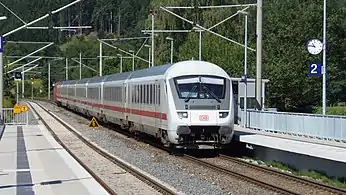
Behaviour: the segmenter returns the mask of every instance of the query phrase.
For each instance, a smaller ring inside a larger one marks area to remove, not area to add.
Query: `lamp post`
[[[132,71],[136,70],[135,69],[134,66],[135,62],[134,51],[133,50],[129,50],[129,51],[132,55]]]
[[[151,46],[146,44],[147,45],[143,45],[149,49],[149,51],[148,54],[149,52],[148,58],[148,62],[149,60],[148,65],[149,69],[151,66]]]
[[[327,70],[326,65],[327,67],[326,56],[326,44],[327,46],[326,39],[326,35],[327,17],[327,4],[326,0],[324,0],[323,17],[323,99],[323,115],[327,114],[326,113],[326,82],[327,84],[326,76]]]
[[[174,39],[170,37],[166,37],[167,40],[171,41],[171,64],[173,64],[173,53],[174,47],[173,43]]]
[[[0,73],[1,77],[0,82],[0,109],[3,109],[3,97],[4,93],[3,88],[3,36],[0,36]],[[1,15],[0,20],[4,20],[8,18],[6,16],[2,16]],[[3,117],[3,113],[1,110],[1,117]]]
[[[120,74],[122,72],[122,68],[123,64],[122,55],[121,54],[117,54],[120,58]]]
[[[151,62],[152,60],[151,64],[152,68],[155,64],[154,56],[155,58],[154,52],[155,44],[154,40],[155,36],[154,30],[155,24],[155,19],[154,21],[155,17],[155,12],[154,10],[150,10],[149,13],[151,16],[152,27],[151,32],[151,40],[152,38],[151,42],[152,46],[151,44],[151,51],[152,53]]]
[[[237,12],[245,15],[245,30],[244,35],[245,33],[244,42],[245,47],[244,56],[244,73],[243,77],[244,83],[244,111],[245,115],[244,120],[244,126],[246,129],[247,125],[247,51],[248,39],[247,41],[248,33],[248,12],[243,11],[239,11]]]
[[[31,85],[32,85],[31,92],[31,98],[33,101],[33,82],[32,80]]]

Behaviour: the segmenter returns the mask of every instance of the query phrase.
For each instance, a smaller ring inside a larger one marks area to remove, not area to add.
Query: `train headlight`
[[[188,113],[186,112],[177,112],[178,116],[181,118],[188,118]]]
[[[219,112],[219,118],[226,118],[228,116],[229,112]]]

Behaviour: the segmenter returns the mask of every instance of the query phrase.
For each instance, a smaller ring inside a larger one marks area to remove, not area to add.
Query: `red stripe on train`
[[[62,96],[57,96],[55,97],[67,100],[84,104],[95,107],[102,108],[115,111],[124,113],[125,112],[131,114],[139,115],[147,117],[158,118],[158,119],[167,120],[167,114],[158,112],[146,111],[145,110],[131,109],[128,108],[126,109],[122,107],[113,106],[95,103],[92,103],[87,101],[79,100],[71,98],[61,97]]]

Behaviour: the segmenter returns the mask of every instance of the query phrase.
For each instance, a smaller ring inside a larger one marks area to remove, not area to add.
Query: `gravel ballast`
[[[219,173],[187,162],[151,146],[127,137],[116,132],[102,127],[97,129],[87,128],[90,121],[65,109],[46,102],[38,102],[79,131],[83,135],[100,146],[122,159],[165,182],[177,189],[182,191],[187,194],[211,194],[215,195],[228,194],[260,194],[271,195],[277,193],[263,189],[256,186]]]

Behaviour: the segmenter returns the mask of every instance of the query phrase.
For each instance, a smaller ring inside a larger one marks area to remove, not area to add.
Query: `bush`
[[[16,100],[8,96],[4,96],[4,103],[3,107],[6,108],[13,108],[16,102]]]

